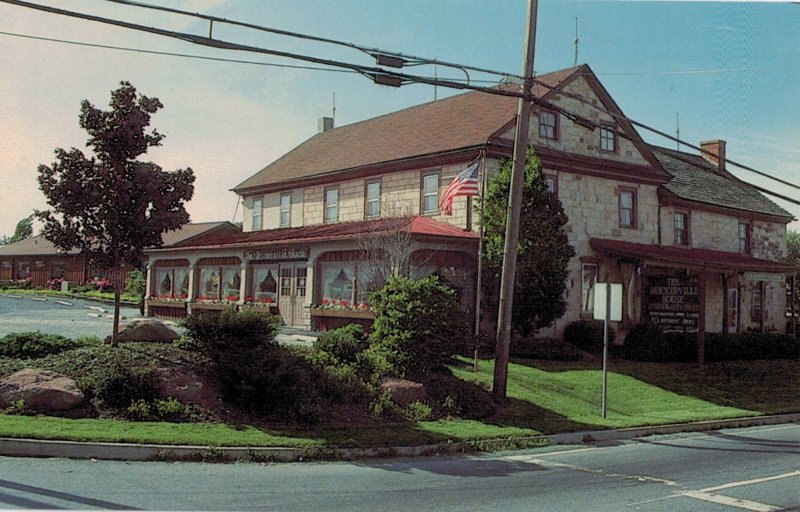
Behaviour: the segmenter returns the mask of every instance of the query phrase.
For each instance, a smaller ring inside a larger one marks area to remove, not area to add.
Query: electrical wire
[[[88,47],[157,55],[196,59],[212,61],[263,66],[295,69],[345,73],[357,73],[353,71],[342,69],[295,65],[231,59],[198,55],[178,53],[108,45],[52,38],[0,31],[0,35],[3,35],[36,40]]]

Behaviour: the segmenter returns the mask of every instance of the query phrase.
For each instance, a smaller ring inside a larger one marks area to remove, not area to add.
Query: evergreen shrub
[[[604,332],[604,322],[597,320],[581,320],[570,323],[566,327],[564,333],[564,341],[592,354],[599,354],[603,352]],[[615,335],[615,330],[609,325],[609,345],[614,341]]]
[[[74,349],[90,344],[88,341],[80,340],[75,340],[58,335],[44,333],[38,331],[34,332],[12,333],[0,338],[0,356],[4,357],[24,359],[33,359]]]

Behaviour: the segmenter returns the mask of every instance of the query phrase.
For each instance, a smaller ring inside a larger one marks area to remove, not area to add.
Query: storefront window
[[[63,278],[65,275],[65,262],[58,260],[53,260],[51,266],[51,274],[50,279],[56,279]]]
[[[335,302],[344,306],[353,305],[355,284],[354,279],[353,265],[346,262],[341,263],[327,263],[322,266],[322,295],[323,303]]]
[[[201,269],[200,290],[199,299],[203,300],[214,299],[219,299],[220,281],[219,268],[212,268],[206,267]]]
[[[30,261],[18,261],[16,267],[16,272],[15,279],[24,279],[30,277],[31,275]]]
[[[275,269],[270,267],[254,267],[253,296],[254,302],[277,303],[277,282]]]
[[[241,278],[239,268],[224,268],[222,271],[224,285],[223,296],[224,299],[230,301],[238,301],[240,296]]]
[[[184,299],[188,298],[189,284],[189,273],[187,268],[176,268],[175,271],[174,287],[179,294],[180,298]]]
[[[173,291],[173,269],[159,269],[157,273],[157,292],[156,294],[158,298],[174,298]]]

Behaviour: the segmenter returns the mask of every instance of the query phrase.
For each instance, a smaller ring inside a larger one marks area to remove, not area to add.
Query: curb
[[[365,448],[292,448],[270,447],[205,447],[199,446],[77,442],[6,438],[0,438],[0,455],[7,456],[133,461],[185,461],[218,462],[244,461],[257,462],[295,462],[325,460],[351,460],[371,458],[428,456],[471,452],[476,450],[507,449],[512,445],[521,447],[526,446],[551,444],[562,445],[605,444],[652,435],[707,431],[720,429],[792,423],[800,423],[800,413],[716,420],[690,423],[639,427],[611,430],[598,430],[518,438],[399,447]]]

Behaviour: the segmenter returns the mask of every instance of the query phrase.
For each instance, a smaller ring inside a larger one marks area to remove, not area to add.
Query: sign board
[[[744,272],[743,276],[746,280],[753,281],[783,282],[785,278],[783,274],[772,273],[764,272]]]
[[[698,331],[700,306],[700,290],[698,277],[684,274],[676,274],[672,275],[652,275],[647,277],[645,283],[645,304],[647,315],[652,323],[660,326],[664,332],[670,332],[693,333]]]
[[[250,260],[293,260],[308,259],[308,248],[284,248],[282,249],[255,251],[249,251],[245,252],[245,259]]]
[[[606,319],[607,294],[610,287],[611,296],[609,321],[622,321],[622,284],[612,283],[595,283],[594,288],[594,308],[593,315],[594,319],[602,320]]]

